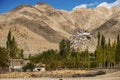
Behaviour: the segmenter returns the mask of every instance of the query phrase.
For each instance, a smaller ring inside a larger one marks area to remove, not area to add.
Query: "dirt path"
[[[88,77],[74,78],[64,78],[61,80],[120,80],[120,71],[116,71],[118,72],[108,73],[104,75],[93,77]],[[15,78],[13,79],[0,79],[1,80],[59,80],[59,78]]]

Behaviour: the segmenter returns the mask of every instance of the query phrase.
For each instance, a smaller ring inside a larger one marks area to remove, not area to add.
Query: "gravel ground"
[[[116,71],[118,72],[108,73],[104,75],[93,77],[88,77],[74,78],[62,78],[62,80],[120,80],[120,71]],[[0,79],[1,80],[60,80],[60,78],[12,78],[10,79]]]

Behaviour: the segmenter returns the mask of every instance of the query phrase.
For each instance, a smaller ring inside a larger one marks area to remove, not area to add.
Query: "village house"
[[[9,71],[11,72],[12,71],[23,71],[22,68],[25,64],[26,66],[26,61],[25,61],[22,59],[10,59]]]
[[[18,59],[10,59],[9,72],[16,71],[23,71],[23,69],[22,68],[30,62],[28,60]],[[36,64],[34,64],[34,68],[33,71],[45,71],[46,70],[45,65],[46,64],[38,63]],[[28,68],[27,71],[30,71]]]
[[[35,71],[46,71],[45,64],[39,63],[38,63],[34,65],[36,67],[32,70]]]

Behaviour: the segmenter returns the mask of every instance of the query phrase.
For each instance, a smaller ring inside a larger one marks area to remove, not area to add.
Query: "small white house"
[[[45,64],[37,63],[39,64],[35,64],[35,69],[34,67],[33,71],[46,71]]]
[[[89,36],[90,34],[91,33],[85,32],[84,31],[83,35]]]

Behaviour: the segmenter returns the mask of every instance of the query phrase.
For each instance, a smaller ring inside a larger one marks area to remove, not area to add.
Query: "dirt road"
[[[116,71],[118,72],[108,73],[104,75],[93,77],[87,77],[73,78],[62,78],[62,80],[120,80],[120,71]],[[1,80],[60,80],[60,78],[15,78],[13,79],[0,79]]]

